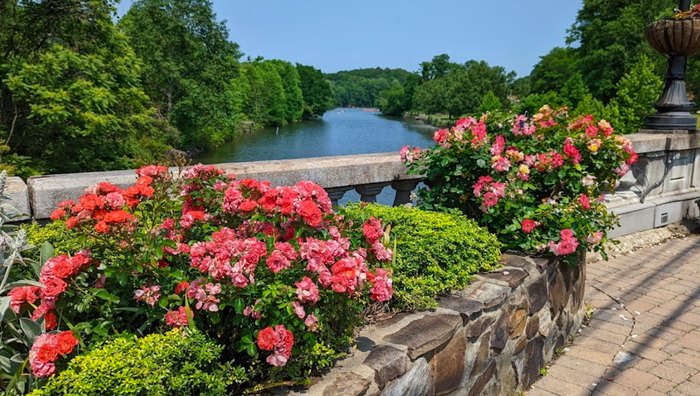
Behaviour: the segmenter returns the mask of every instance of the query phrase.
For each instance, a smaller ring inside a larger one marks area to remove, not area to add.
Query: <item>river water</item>
[[[378,112],[364,109],[346,109],[338,108],[325,113],[323,118],[298,123],[278,128],[269,128],[239,137],[236,141],[209,152],[200,153],[193,161],[210,164],[219,163],[301,158],[399,151],[403,145],[426,147],[432,145],[432,135],[435,128],[422,123],[381,116]]]

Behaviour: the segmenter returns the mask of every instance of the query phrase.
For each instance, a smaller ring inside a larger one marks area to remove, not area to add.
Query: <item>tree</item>
[[[309,119],[316,116],[321,116],[334,105],[332,103],[333,98],[330,84],[324,77],[321,71],[310,66],[296,64],[296,68],[300,78],[300,86],[304,103],[302,117],[304,119]]]
[[[617,84],[627,70],[638,58],[640,54],[645,54],[654,60],[655,68],[659,74],[665,65],[663,59],[659,54],[655,54],[644,38],[644,27],[659,17],[664,11],[671,10],[679,4],[676,0],[585,0],[567,39],[570,44],[579,44],[575,51],[584,80],[595,97],[606,102],[614,97]]]
[[[123,34],[117,31],[112,20],[113,9],[111,1],[47,0],[39,2],[19,1],[3,2],[1,7],[7,12],[0,13],[0,48],[5,56],[0,61],[0,134],[16,159],[25,160],[31,156],[32,166],[23,165],[26,172],[67,172],[127,168],[153,160],[167,149],[167,125],[158,119],[141,87],[139,62]]]
[[[300,78],[296,68],[289,62],[278,60],[271,60],[271,64],[276,67],[277,73],[281,78],[284,91],[285,107],[285,120],[289,123],[298,121],[302,118],[304,104]]]
[[[502,105],[509,103],[510,86],[513,82],[515,74],[513,72],[507,73],[503,67],[490,65],[484,61],[471,60],[462,65],[452,65],[446,75],[424,81],[416,89],[413,99],[413,106],[415,110],[430,113],[446,113],[453,117],[477,112],[484,96],[490,91]]]
[[[503,105],[498,97],[492,91],[488,91],[483,97],[480,104],[478,109],[478,113],[483,113],[490,112],[502,109]]]
[[[287,104],[287,100],[283,82],[278,72],[276,65],[271,61],[256,60],[242,64],[240,77],[234,80],[233,84],[240,84],[240,79],[244,80],[243,84],[247,90],[244,95],[243,113],[257,124],[263,126],[278,126],[286,124]]]
[[[217,21],[210,0],[137,0],[118,24],[129,37],[130,42],[136,53],[143,62],[143,80],[145,89],[159,113],[172,122],[181,134],[180,146],[187,148],[208,146],[224,140],[232,140],[238,115],[234,113],[236,106],[229,84],[238,74],[238,59],[241,55],[237,44],[230,42],[224,22]],[[213,138],[215,132],[222,135]]]
[[[446,76],[451,71],[455,69],[458,65],[454,63],[450,62],[450,57],[446,54],[442,54],[433,57],[431,61],[422,62],[420,65],[421,69],[420,73],[422,78],[425,80],[435,80]]]
[[[343,71],[326,75],[326,77],[331,83],[334,96],[335,104],[341,107],[377,107],[380,93],[390,88],[396,84],[404,84],[412,73],[402,69],[367,68],[348,71]]]
[[[405,90],[401,85],[398,84],[382,92],[379,97],[379,109],[384,115],[399,116],[403,114],[403,112],[407,110],[404,106]]]
[[[547,55],[541,57],[539,62],[535,65],[530,75],[530,80],[531,92],[536,93],[545,93],[549,91],[558,91],[577,71],[577,66],[575,50],[571,48],[554,47]]]
[[[651,115],[654,111],[654,104],[661,92],[663,85],[663,80],[655,74],[654,65],[652,61],[647,57],[642,55],[634,65],[623,77],[617,85],[617,95],[609,105],[614,109],[610,111],[614,115],[612,121],[615,128],[625,133],[630,133],[637,132],[643,125],[645,116]]]
[[[574,72],[566,81],[560,89],[560,94],[562,98],[566,100],[567,105],[571,108],[575,108],[578,104],[585,96],[591,94],[584,82],[582,76],[579,72]]]

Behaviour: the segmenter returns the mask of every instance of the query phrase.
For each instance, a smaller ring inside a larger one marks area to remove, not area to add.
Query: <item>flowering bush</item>
[[[289,187],[271,187],[268,182],[236,178],[212,166],[195,165],[174,179],[166,167],[150,166],[139,169],[137,183],[125,189],[104,182],[90,188],[76,201],[61,202],[50,218],[65,225],[69,246],[80,240],[87,249],[70,254],[61,254],[46,262],[39,275],[44,288],[12,290],[12,308],[17,314],[43,320],[48,330],[70,328],[89,345],[115,333],[146,334],[172,328],[195,327],[224,345],[223,358],[245,369],[253,380],[303,379],[314,369],[325,367],[348,346],[354,326],[360,321],[364,302],[391,300],[393,289],[389,271],[377,266],[390,261],[393,253],[382,244],[385,235],[381,224],[372,217],[363,224],[347,222],[332,212],[330,199],[321,187],[305,180]],[[65,251],[61,240],[54,240],[59,251]],[[50,371],[35,371],[38,376],[51,375]]]
[[[638,158],[628,140],[615,134],[610,124],[603,120],[596,122],[591,115],[570,121],[564,108],[556,111],[545,105],[539,112],[531,117],[523,115],[512,117],[485,114],[480,119],[466,118],[459,120],[452,128],[439,130],[434,133],[435,147],[422,151],[405,147],[400,154],[412,173],[425,174],[428,188],[420,191],[423,206],[434,209],[457,208],[474,218],[498,236],[505,248],[567,256],[581,249],[592,249],[602,252],[607,233],[616,223],[615,217],[609,213],[602,200],[603,192],[613,190],[619,178],[627,172]]]
[[[673,14],[673,19],[693,18],[700,17],[700,4],[696,4],[695,6],[691,7],[688,11],[684,11],[676,10],[674,16]]]

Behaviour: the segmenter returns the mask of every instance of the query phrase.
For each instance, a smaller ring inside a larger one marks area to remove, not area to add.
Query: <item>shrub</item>
[[[49,259],[39,271],[39,280],[47,287],[34,289],[33,300],[20,299],[11,301],[17,315],[43,321],[47,330],[71,329],[87,347],[118,334],[150,335],[174,327],[194,327],[225,347],[221,359],[242,364],[251,380],[240,388],[259,382],[269,384],[289,379],[301,382],[314,370],[326,368],[349,347],[355,326],[361,322],[364,305],[369,301],[389,301],[392,291],[390,273],[379,265],[390,261],[392,253],[383,245],[383,228],[375,218],[363,224],[351,224],[336,216],[325,191],[314,183],[302,181],[293,186],[271,188],[268,182],[236,178],[213,166],[196,165],[175,179],[165,167],[151,166],[138,169],[136,183],[125,190],[106,182],[90,188],[77,201],[63,201],[50,217],[56,222],[29,238],[36,242],[56,242],[58,255]],[[30,359],[32,371],[40,363]]]
[[[394,301],[397,307],[404,309],[420,309],[436,306],[436,297],[451,290],[462,288],[467,284],[472,274],[491,269],[498,265],[500,257],[499,243],[496,237],[471,220],[460,214],[425,211],[416,208],[383,206],[375,204],[351,204],[343,209],[342,213],[352,219],[363,222],[373,216],[387,224],[395,252],[395,258],[393,263]]]
[[[70,361],[67,368],[58,375],[49,379],[44,387],[33,392],[32,396],[71,395],[195,395],[225,395],[230,376],[228,368],[217,363],[223,349],[200,333],[172,330],[165,334],[155,334],[136,339],[118,338]]]
[[[596,122],[592,116],[584,116],[570,122],[564,108],[557,111],[545,106],[531,117],[520,115],[516,117],[485,114],[478,120],[470,117],[459,120],[451,129],[441,129],[434,133],[435,147],[425,150],[403,148],[400,154],[412,173],[425,174],[428,188],[420,191],[423,206],[432,209],[459,209],[496,234],[505,248],[570,257],[578,250],[593,249],[602,253],[608,230],[617,223],[615,216],[607,211],[602,199],[602,193],[613,190],[620,177],[626,173],[637,158],[629,140],[615,134],[607,121]]]

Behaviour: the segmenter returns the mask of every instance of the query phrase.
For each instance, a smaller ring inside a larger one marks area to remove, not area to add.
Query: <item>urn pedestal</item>
[[[688,100],[685,81],[687,57],[700,51],[700,18],[685,18],[676,20],[672,19],[657,21],[647,26],[645,30],[646,39],[653,48],[668,57],[668,65],[663,92],[655,105],[657,112],[645,119],[645,129],[664,131],[673,130],[697,130],[697,120],[695,115],[690,113],[695,110],[695,103]]]

